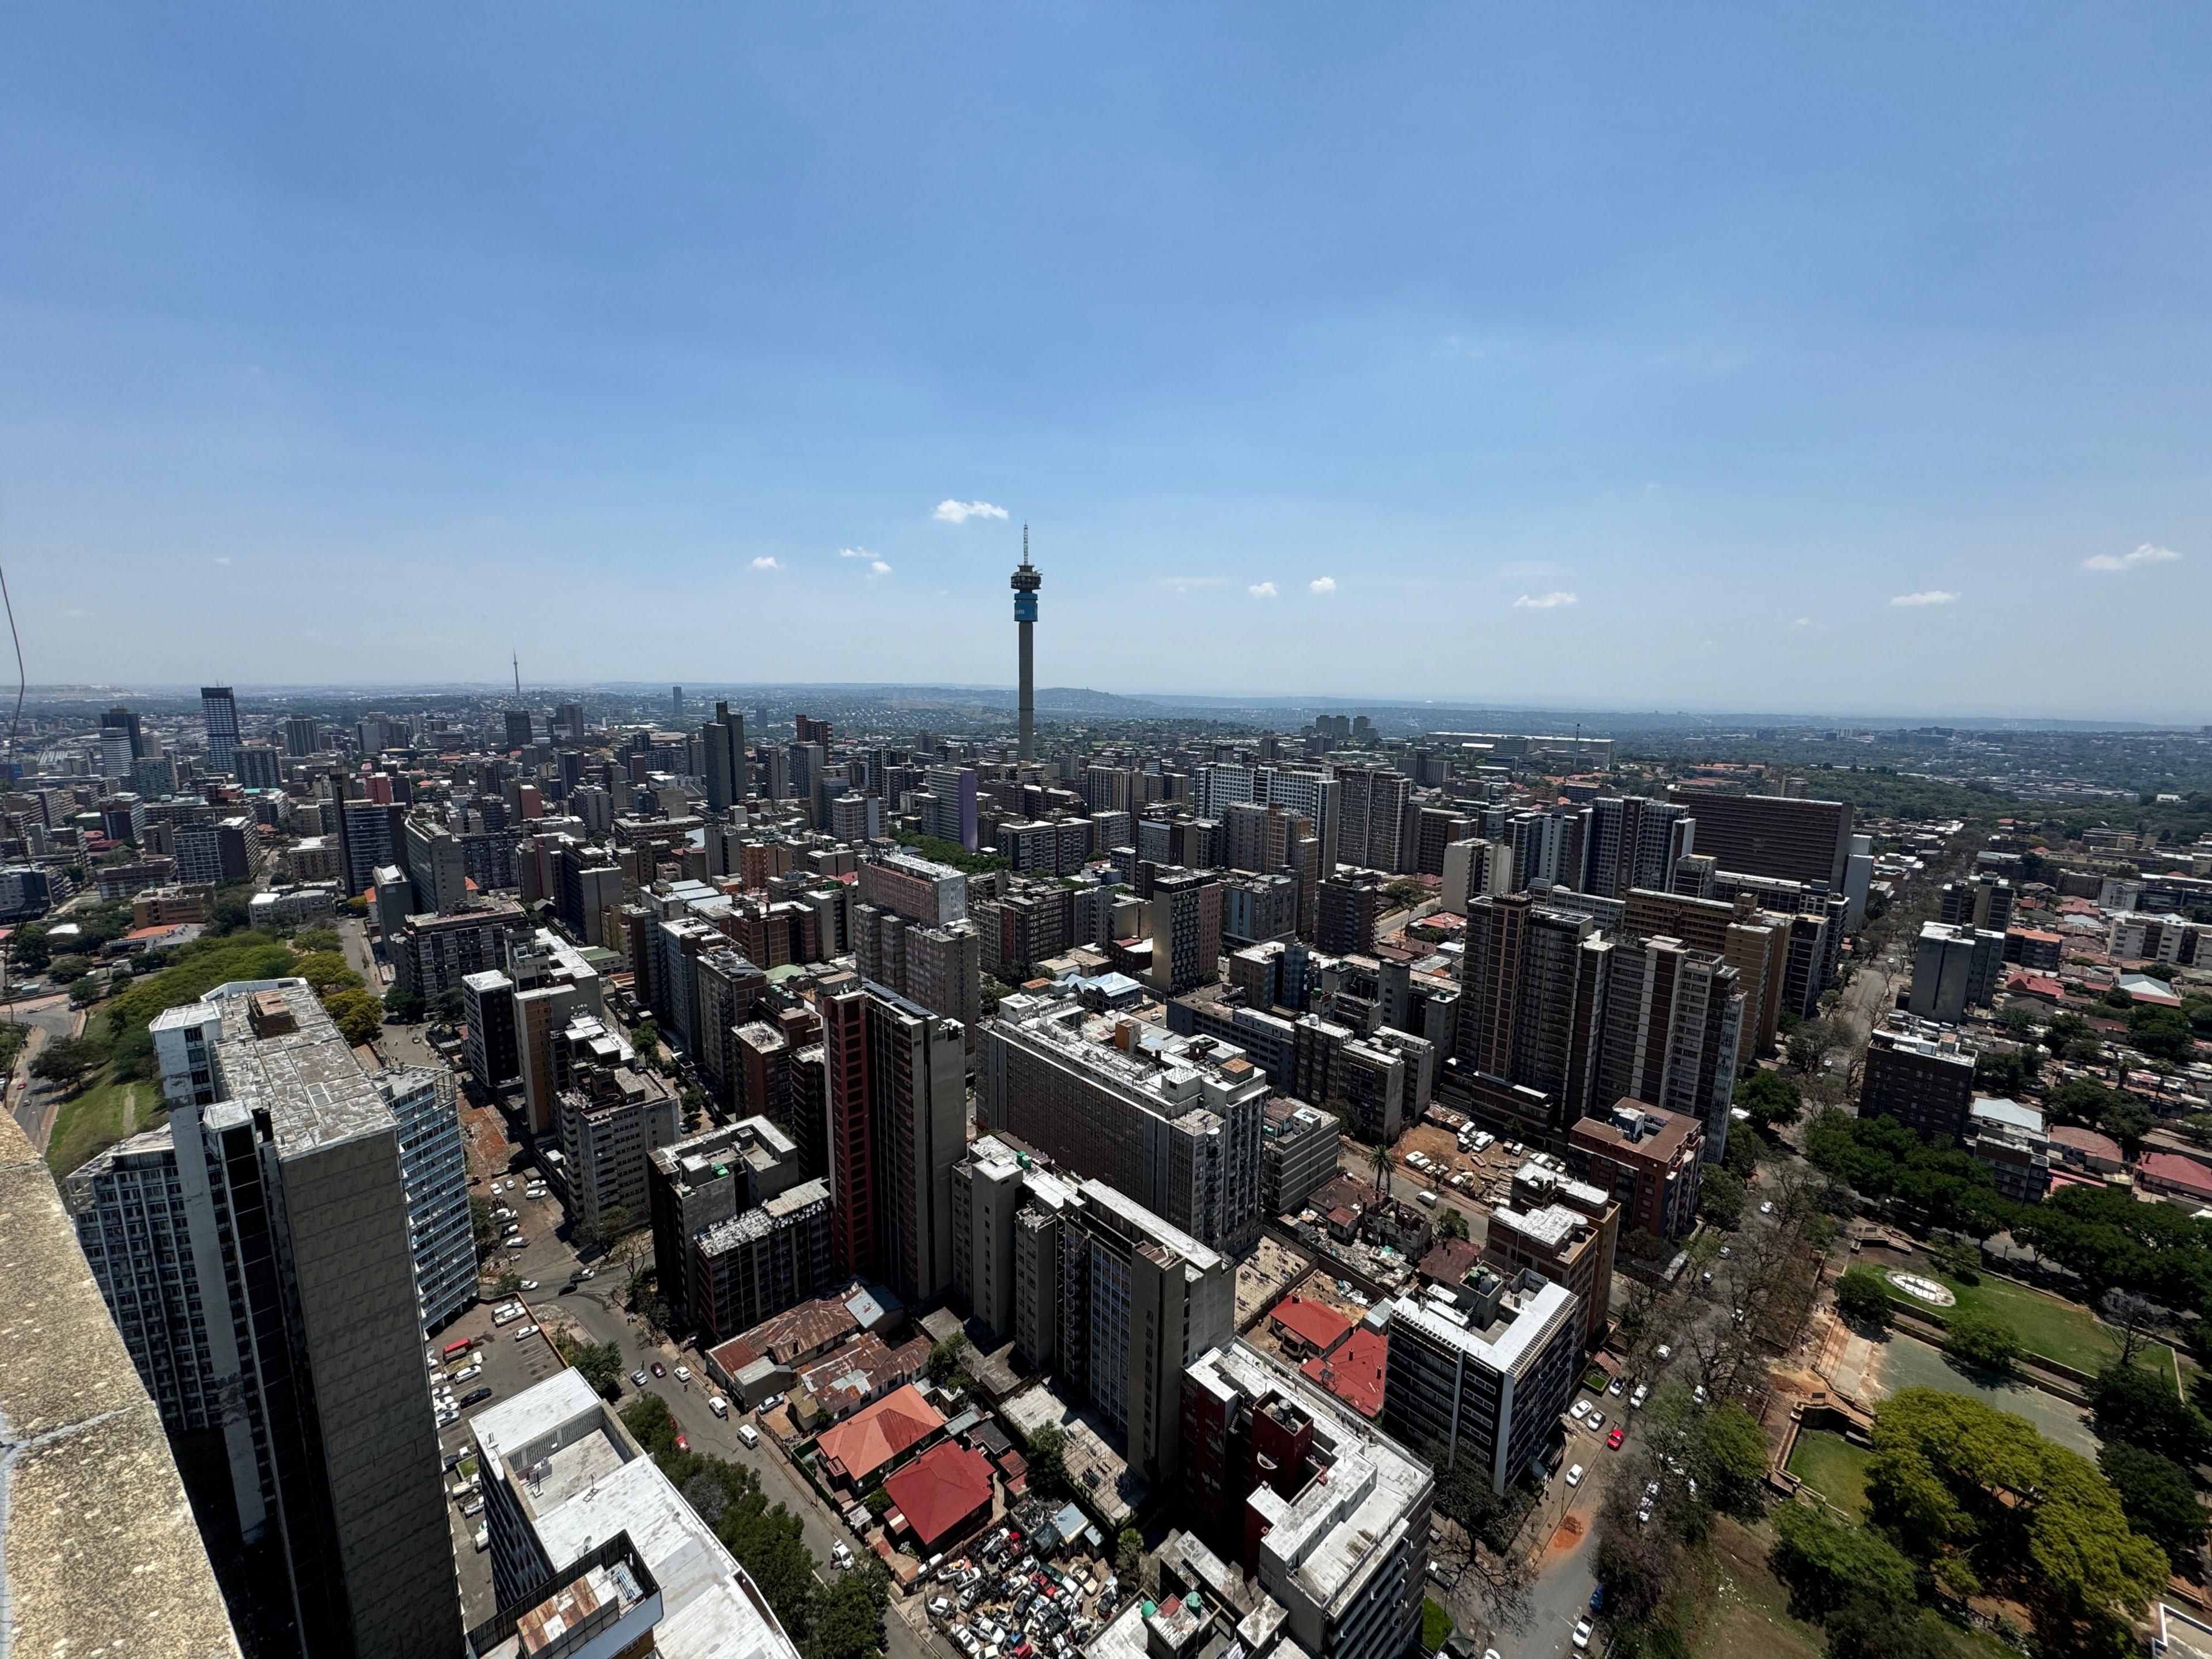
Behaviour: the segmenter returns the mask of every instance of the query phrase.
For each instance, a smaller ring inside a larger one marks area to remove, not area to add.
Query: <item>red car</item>
[[[668,1375],[663,1364],[656,1360],[651,1363],[652,1374],[657,1378],[664,1378]]]
[[[1610,1431],[1606,1441],[1609,1449],[1619,1449],[1622,1444],[1625,1437],[1623,1429],[1617,1427]]]
[[[688,1438],[679,1432],[676,1437],[676,1443],[679,1450],[689,1452]]]

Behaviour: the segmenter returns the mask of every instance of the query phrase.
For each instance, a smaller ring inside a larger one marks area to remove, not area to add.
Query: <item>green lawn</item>
[[[98,1081],[59,1107],[46,1155],[49,1166],[58,1178],[66,1176],[104,1148],[158,1121],[159,1080],[116,1081],[104,1073]]]
[[[1939,1273],[1931,1274],[1954,1291],[1960,1307],[1983,1312],[2003,1321],[2014,1329],[2027,1351],[2091,1375],[2101,1370],[2118,1357],[2118,1336],[2101,1326],[2087,1307],[1992,1276],[1984,1276],[1978,1285],[1967,1285]],[[2154,1363],[2170,1376],[2176,1376],[2174,1354],[2163,1345],[2152,1345],[2144,1351],[2145,1363]],[[1896,1291],[1903,1304],[1942,1318],[1945,1310],[1930,1309]]]
[[[1834,1507],[1862,1522],[1867,1516],[1866,1472],[1873,1454],[1832,1431],[1802,1431],[1793,1448],[1788,1470],[1827,1499]]]
[[[1454,1625],[1449,1614],[1432,1599],[1425,1598],[1422,1606],[1421,1645],[1425,1652],[1435,1654],[1452,1634]]]

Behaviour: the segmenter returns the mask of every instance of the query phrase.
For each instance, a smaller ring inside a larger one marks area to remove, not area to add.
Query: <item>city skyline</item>
[[[1044,684],[1550,703],[2201,719],[2192,689],[2109,668],[2185,653],[2208,586],[2198,463],[2208,340],[2202,224],[2208,25],[2191,15],[2001,28],[1995,10],[1890,14],[1880,28],[1738,14],[1659,21],[1604,8],[1539,21],[1422,8],[1345,32],[1321,10],[1130,27],[1106,15],[982,11],[951,23],[675,16],[617,39],[542,18],[521,49],[495,18],[440,31],[437,64],[413,50],[422,20],[47,15],[17,22],[0,76],[0,177],[20,213],[0,268],[0,427],[10,446],[0,519],[31,677],[198,678],[205,634],[250,615],[264,673],[442,680],[520,637],[543,683],[662,678],[733,655],[776,680],[939,680],[952,661],[1012,671],[1000,605],[1025,518],[1056,597],[1039,643]],[[607,630],[595,588],[614,582],[649,628]],[[828,629],[757,625],[789,611],[837,617]]]

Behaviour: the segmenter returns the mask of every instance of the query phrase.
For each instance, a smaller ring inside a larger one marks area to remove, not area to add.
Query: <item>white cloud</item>
[[[1541,610],[1570,606],[1578,604],[1578,596],[1572,592],[1555,591],[1538,595],[1522,593],[1513,603],[1513,607]]]
[[[1323,576],[1309,582],[1310,591],[1315,595],[1325,595],[1335,592],[1339,585],[1334,577]]]
[[[231,557],[225,556],[219,556],[215,558],[214,562],[222,566],[228,566],[232,564],[233,561]]]
[[[1812,620],[1809,617],[1801,617],[1795,619],[1791,625],[1795,629],[1808,629],[1814,625]]]
[[[770,556],[761,556],[754,558],[750,562],[750,568],[757,570],[766,570],[784,568],[776,557]]]
[[[1008,516],[1006,508],[982,501],[963,501],[948,498],[937,504],[931,515],[935,520],[958,525],[972,518],[1006,520]]]
[[[2151,544],[2143,544],[2125,555],[2097,555],[2085,560],[2081,568],[2087,570],[2103,573],[2123,572],[2141,565],[2176,562],[2183,556],[2177,551]]]
[[[1278,597],[1278,589],[1273,581],[1265,581],[1249,586],[1248,592],[1254,598],[1272,599]]]
[[[891,574],[892,567],[878,557],[871,562],[869,574],[872,577],[879,577]]]
[[[1888,602],[1892,607],[1910,608],[1945,605],[1954,603],[1962,596],[1957,592],[1937,590],[1929,590],[1895,596]]]
[[[876,556],[863,547],[855,546],[839,549],[839,557],[848,559],[869,559]]]

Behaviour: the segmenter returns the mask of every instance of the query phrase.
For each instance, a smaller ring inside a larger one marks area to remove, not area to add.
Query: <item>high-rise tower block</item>
[[[1018,758],[1025,763],[1035,759],[1034,633],[1042,577],[1030,562],[1027,526],[1024,526],[1023,561],[1010,580],[1015,593],[1014,608],[1018,635]]]

